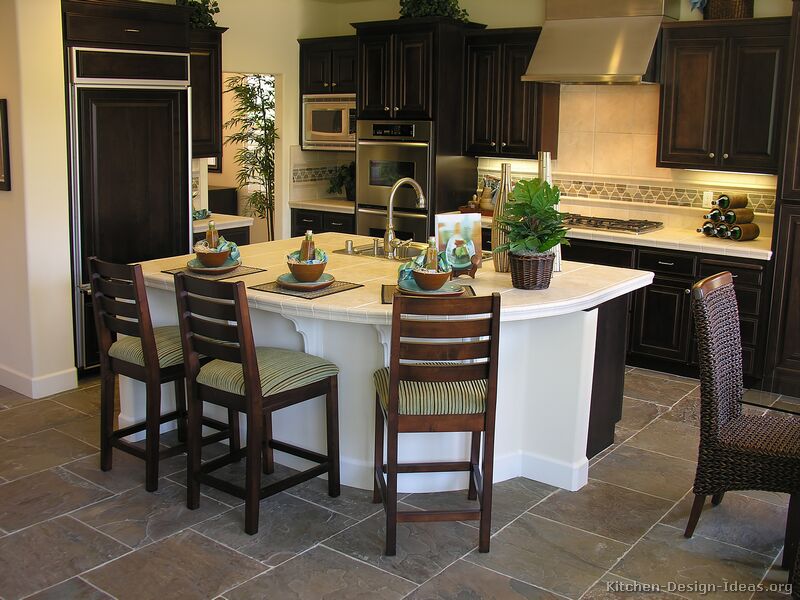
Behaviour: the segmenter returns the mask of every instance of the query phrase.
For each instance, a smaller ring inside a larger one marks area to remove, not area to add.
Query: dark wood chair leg
[[[800,534],[800,495],[795,493],[790,495],[787,518],[784,547],[782,561],[782,569],[789,569],[792,567],[798,552],[798,534]]]
[[[239,416],[239,412],[233,409],[228,409],[229,439],[229,453],[232,455],[239,450],[241,446],[240,439]],[[237,463],[242,457],[237,457]]]
[[[178,442],[182,443],[186,442],[187,411],[186,406],[185,381],[182,377],[174,381],[175,391],[175,398],[176,410],[178,414],[177,425]]]
[[[724,497],[725,493],[726,492],[719,492],[713,495],[712,494],[712,498],[711,502],[713,506],[718,506],[722,501]]]
[[[247,429],[245,501],[245,532],[251,535],[257,533],[258,529],[260,494],[262,446],[263,436],[263,417],[248,414]]]
[[[472,432],[471,441],[471,453],[470,457],[471,471],[469,474],[468,500],[477,500],[477,488],[475,484],[475,480],[472,473],[479,468],[481,436],[481,432]]]
[[[387,486],[385,510],[386,514],[386,556],[396,556],[397,524],[397,473],[398,451],[398,432],[395,423],[394,428],[390,419],[387,433],[388,437],[387,442]]]
[[[493,425],[484,433],[484,452],[481,494],[482,492],[481,512],[479,530],[479,552],[484,553],[489,552],[491,532],[492,499],[493,483],[494,429],[493,431]]]
[[[384,441],[384,418],[378,395],[376,393],[375,412],[375,429],[374,452],[373,492],[372,502],[376,504],[382,502],[381,489],[377,479],[378,475],[382,476]]]
[[[100,420],[100,465],[102,471],[109,471],[112,467],[113,458],[111,442],[114,429],[115,382],[116,378],[114,373],[108,372],[103,372],[101,380],[101,392],[100,407],[101,411]]]
[[[195,400],[191,392],[188,400],[187,447],[187,507],[192,510],[199,508],[200,490],[200,484],[198,480],[201,463],[202,441],[202,415],[203,409],[202,402]]]
[[[156,491],[158,486],[160,439],[161,393],[161,386],[159,381],[156,379],[146,383],[146,425],[145,458],[146,482],[145,487],[148,492]]]
[[[690,516],[684,533],[684,537],[688,538],[692,537],[702,512],[703,506],[706,499],[706,495],[696,494],[694,500],[691,510]]]
[[[274,452],[270,444],[273,435],[272,428],[272,412],[266,412],[264,416],[264,431],[262,449],[262,468],[264,474],[270,474],[274,473]]]
[[[327,440],[328,480],[328,492],[330,497],[338,497],[340,494],[340,475],[339,442],[338,401],[338,377],[334,376],[329,378],[329,389],[326,398],[326,418]]]

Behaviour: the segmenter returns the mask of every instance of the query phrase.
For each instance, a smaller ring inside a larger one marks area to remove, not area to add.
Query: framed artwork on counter
[[[5,191],[10,191],[11,187],[10,173],[9,152],[8,124],[7,109],[7,99],[0,99],[0,190]]]

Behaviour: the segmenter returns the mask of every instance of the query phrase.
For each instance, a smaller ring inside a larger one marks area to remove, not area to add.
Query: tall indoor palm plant
[[[231,128],[234,132],[226,138],[225,143],[241,145],[235,155],[235,160],[238,164],[237,183],[240,189],[244,189],[248,194],[246,199],[248,207],[254,215],[266,220],[269,241],[275,239],[274,220],[275,196],[275,142],[279,138],[275,121],[275,97],[274,76],[259,74],[236,74],[226,79],[226,92],[234,94],[235,104],[230,118],[225,124],[225,128]]]

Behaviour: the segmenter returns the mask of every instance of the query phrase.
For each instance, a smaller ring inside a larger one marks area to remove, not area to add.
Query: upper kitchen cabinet
[[[346,36],[342,37],[299,40],[300,46],[301,80],[301,94],[349,94],[356,93],[357,85],[357,49],[355,36]]]
[[[223,142],[222,137],[222,34],[228,29],[219,27],[206,29],[190,29],[190,69],[192,93],[192,158],[207,158],[214,157],[221,159]]]
[[[436,119],[438,110],[447,107],[452,118],[453,103],[458,102],[456,110],[460,112],[461,101],[459,97],[462,86],[464,32],[471,28],[483,28],[479,25],[462,23],[442,18],[417,18],[354,24],[358,33],[359,80],[358,115],[359,119],[414,119],[423,120]]]
[[[729,21],[713,21],[665,24],[663,31],[663,53],[664,59],[659,136],[658,166],[672,168],[696,168],[714,170],[777,173],[780,138],[778,127],[782,120],[789,37],[789,18],[770,18]]]
[[[466,106],[465,153],[471,155],[517,158],[536,158],[538,151],[545,150],[557,155],[560,89],[558,85],[524,82],[520,79],[526,71],[541,30],[537,28],[518,28],[516,29],[490,30],[469,33],[466,42]]]

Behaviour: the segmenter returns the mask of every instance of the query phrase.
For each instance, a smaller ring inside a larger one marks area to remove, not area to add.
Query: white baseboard
[[[77,371],[74,367],[60,371],[36,377],[31,377],[5,365],[0,365],[0,385],[31,398],[38,399],[54,394],[77,388]]]

